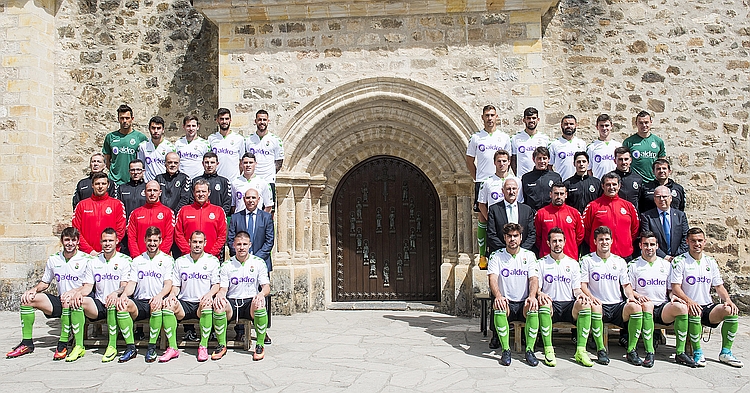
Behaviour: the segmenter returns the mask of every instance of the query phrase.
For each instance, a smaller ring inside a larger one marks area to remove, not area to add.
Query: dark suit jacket
[[[688,251],[688,247],[686,243],[687,233],[689,226],[687,218],[684,212],[674,208],[670,208],[671,230],[671,244],[667,245],[665,234],[661,221],[660,211],[656,207],[641,214],[640,231],[651,231],[656,234],[659,245],[657,252],[658,256],[663,258],[668,255],[671,256],[677,256]]]
[[[271,214],[260,209],[256,209],[255,226],[252,236],[251,253],[265,261],[269,272],[272,271],[271,253],[274,245],[274,223]],[[230,255],[235,256],[235,250],[233,244],[234,239],[237,233],[243,231],[248,232],[246,222],[246,217],[247,211],[246,209],[232,215],[228,229],[227,241],[230,249]]]
[[[502,230],[504,225],[508,223],[505,206],[505,201],[496,203],[489,207],[488,212],[487,235],[487,256],[495,251],[506,247]],[[522,240],[521,247],[528,250],[532,250],[535,244],[536,236],[534,224],[535,212],[531,207],[522,203],[518,203],[518,219],[519,223],[523,228]]]

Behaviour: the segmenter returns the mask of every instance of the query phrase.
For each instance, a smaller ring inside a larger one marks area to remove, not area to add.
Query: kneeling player
[[[634,295],[642,307],[642,318],[638,318],[634,313],[628,325],[635,324],[642,330],[643,341],[646,352],[645,362],[639,357],[636,351],[637,339],[629,338],[627,352],[627,360],[637,366],[642,365],[653,364],[654,354],[653,335],[655,323],[668,325],[674,322],[676,341],[676,350],[675,363],[692,367],[696,366],[692,359],[685,354],[685,345],[688,328],[687,306],[678,296],[668,295],[671,266],[669,262],[657,256],[658,242],[654,233],[650,231],[643,231],[640,236],[641,256],[630,263],[628,267],[630,279],[635,291]]]
[[[68,353],[67,347],[71,325],[77,327],[74,331],[76,346],[76,352],[81,351],[83,347],[83,327],[85,319],[81,306],[83,296],[82,283],[92,281],[89,266],[92,257],[78,249],[79,240],[80,236],[78,230],[72,227],[67,227],[62,232],[60,237],[63,247],[62,251],[52,255],[48,258],[42,278],[36,286],[24,292],[21,298],[20,312],[22,329],[22,342],[6,354],[6,358],[15,358],[33,352],[34,346],[32,338],[33,326],[35,318],[35,310],[41,310],[47,318],[61,318],[61,332],[53,360],[65,359]],[[48,288],[53,279],[57,279],[57,285],[60,296],[45,293],[39,294]],[[89,284],[88,291],[91,289]]]
[[[594,365],[585,349],[591,325],[591,317],[590,298],[580,290],[580,267],[578,262],[567,256],[563,252],[566,239],[563,230],[555,226],[548,234],[548,243],[550,247],[550,254],[539,260],[539,275],[541,283],[541,290],[538,294],[540,325],[544,347],[544,363],[549,366],[554,367],[556,363],[555,353],[552,344],[552,324],[556,322],[565,322],[577,324],[577,347],[575,355],[575,360],[588,368]]]
[[[173,328],[176,329],[177,320],[190,319],[198,319],[201,329],[197,360],[201,362],[208,360],[207,344],[212,328],[212,314],[213,298],[219,289],[219,261],[215,256],[204,253],[205,241],[205,234],[200,231],[194,231],[190,237],[190,253],[182,256],[176,260],[174,264],[172,289],[169,296],[165,301],[165,307],[162,313],[163,324],[169,341],[169,346],[164,354],[159,358],[159,362],[165,362],[179,356]]]
[[[629,339],[633,342],[637,342],[641,327],[640,321],[634,321],[629,324],[628,320],[641,318],[641,306],[635,298],[628,273],[627,264],[624,259],[610,252],[612,241],[611,230],[605,226],[601,226],[594,231],[594,239],[596,247],[596,251],[581,258],[581,289],[591,300],[591,332],[597,347],[597,363],[607,365],[610,361],[604,343],[604,323],[613,323],[622,328],[628,327]],[[642,364],[650,368],[653,364],[653,356]],[[623,302],[620,287],[628,300]]]
[[[489,285],[494,297],[494,325],[503,348],[500,364],[507,366],[511,364],[511,354],[509,342],[509,321],[525,321],[526,348],[525,359],[531,366],[535,366],[539,363],[534,353],[534,346],[536,339],[539,325],[538,312],[538,303],[535,295],[538,290],[539,283],[538,278],[537,259],[533,253],[520,247],[522,232],[523,228],[518,223],[509,223],[503,226],[503,232],[506,248],[493,252],[490,256],[488,267]]]
[[[265,298],[270,292],[270,283],[267,268],[264,260],[249,253],[251,242],[250,236],[247,232],[241,231],[235,236],[233,245],[237,254],[220,267],[220,288],[214,303],[214,326],[218,340],[218,345],[212,355],[212,360],[219,360],[226,352],[226,334],[227,320],[233,317],[253,320],[257,338],[257,342],[253,355],[253,361],[263,360],[264,356],[264,343],[268,319],[265,302]],[[257,292],[260,285],[261,291]]]
[[[673,261],[673,268],[671,278],[672,293],[686,302],[689,310],[688,325],[688,330],[693,351],[693,358],[699,367],[704,367],[706,362],[700,344],[700,338],[703,325],[715,328],[723,322],[721,330],[722,338],[722,347],[719,357],[719,361],[734,367],[742,367],[743,363],[732,354],[732,348],[738,327],[738,308],[732,301],[723,283],[718,266],[714,258],[703,253],[703,248],[705,244],[705,233],[699,228],[690,228],[687,235],[688,252],[677,257]],[[713,303],[710,294],[711,287],[715,288],[716,292],[723,303],[719,304]]]

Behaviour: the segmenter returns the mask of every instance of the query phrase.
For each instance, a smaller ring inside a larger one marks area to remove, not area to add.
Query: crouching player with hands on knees
[[[83,327],[85,318],[82,307],[83,298],[91,291],[91,284],[85,286],[82,284],[93,282],[89,265],[93,257],[78,249],[80,235],[77,229],[73,227],[67,227],[62,231],[60,238],[63,246],[63,250],[50,256],[47,261],[42,278],[39,283],[22,294],[21,299],[20,311],[22,331],[22,342],[6,354],[6,358],[15,358],[33,352],[34,348],[32,335],[36,310],[41,310],[47,318],[61,318],[61,334],[52,360],[64,360],[68,354],[68,345],[70,330],[73,325],[76,347],[76,352],[83,352]],[[55,278],[60,296],[43,293],[50,285]]]
[[[734,367],[742,367],[743,363],[733,355],[732,348],[738,327],[738,308],[732,301],[723,283],[718,266],[714,258],[702,252],[705,245],[705,234],[701,228],[690,228],[687,233],[688,252],[676,257],[672,262],[671,284],[673,296],[678,297],[687,304],[688,312],[688,331],[693,351],[693,359],[698,367],[705,367],[706,362],[700,344],[702,326],[708,326],[715,329],[721,322],[722,347],[719,357],[719,361]],[[713,286],[722,303],[714,303],[709,292]]]
[[[250,235],[244,231],[240,231],[235,235],[233,245],[237,254],[220,267],[220,289],[214,302],[214,327],[218,341],[218,345],[212,355],[212,360],[219,360],[226,352],[226,335],[227,321],[235,316],[236,320],[243,319],[249,319],[253,320],[257,338],[257,342],[253,355],[253,360],[258,361],[264,358],[264,343],[268,321],[265,299],[270,294],[270,282],[267,267],[264,260],[249,253],[251,245]]]

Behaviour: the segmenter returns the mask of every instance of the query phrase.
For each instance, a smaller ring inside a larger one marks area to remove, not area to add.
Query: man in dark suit
[[[654,191],[654,201],[657,207],[641,214],[641,231],[651,231],[655,233],[659,244],[657,255],[671,262],[673,258],[688,251],[688,247],[686,243],[687,233],[689,226],[685,213],[675,208],[671,208],[672,199],[671,190],[665,186],[658,186]]]
[[[503,185],[504,202],[493,204],[488,211],[487,244],[487,256],[495,251],[506,247],[503,236],[502,229],[505,224],[512,222],[520,224],[523,228],[521,248],[533,251],[536,235],[534,224],[535,211],[530,207],[522,203],[517,202],[519,186],[517,180],[513,178],[508,178]]]

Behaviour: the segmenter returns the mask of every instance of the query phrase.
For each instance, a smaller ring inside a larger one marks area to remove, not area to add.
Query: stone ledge
[[[392,301],[376,301],[368,302],[364,301],[356,302],[332,302],[325,307],[329,310],[379,310],[402,311],[416,311],[431,312],[438,311],[440,307],[439,302],[420,302]]]

